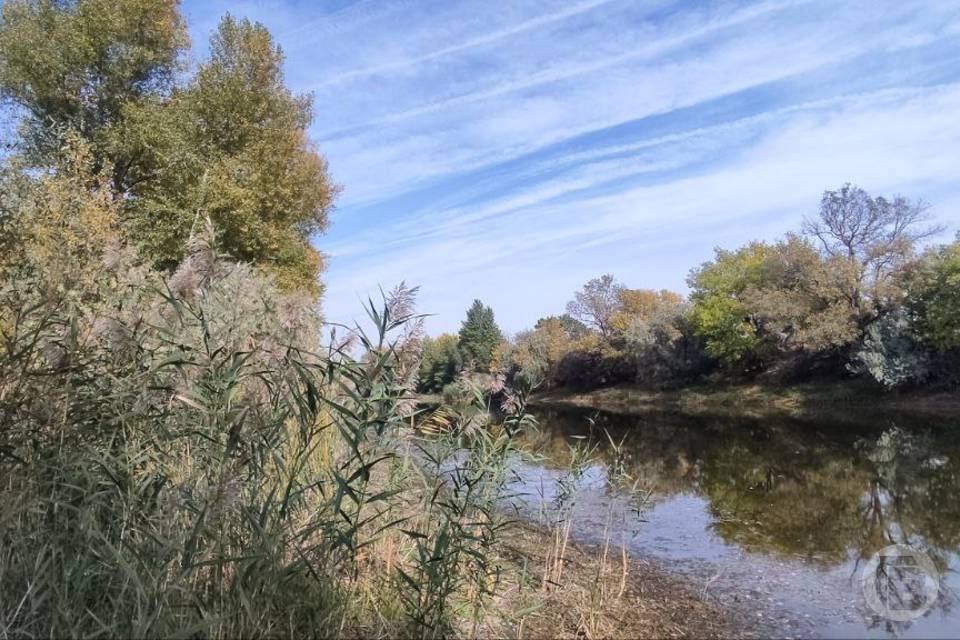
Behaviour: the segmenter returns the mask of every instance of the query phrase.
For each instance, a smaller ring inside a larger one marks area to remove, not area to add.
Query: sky
[[[753,239],[774,240],[816,213],[822,192],[852,181],[875,195],[901,195],[929,202],[931,214],[949,228],[939,239],[947,242],[960,226],[960,3],[956,0],[772,0],[759,2],[638,0],[330,0],[184,0],[183,9],[199,59],[221,14],[245,16],[267,25],[284,51],[287,85],[314,96],[315,120],[309,133],[342,190],[329,232],[313,241],[329,258],[324,306],[328,321],[347,322],[362,314],[362,301],[403,281],[420,287],[419,304],[430,332],[456,331],[473,298],[490,305],[507,334],[532,326],[541,316],[562,313],[573,292],[589,279],[608,272],[630,287],[685,290],[688,270],[712,257],[714,247],[734,248]]]

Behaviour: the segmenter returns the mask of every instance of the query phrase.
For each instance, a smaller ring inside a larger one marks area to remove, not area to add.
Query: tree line
[[[535,326],[489,349],[490,357],[480,363],[524,384],[583,390],[625,382],[661,387],[678,386],[712,378],[730,380],[754,378],[776,383],[789,383],[815,379],[868,378],[887,388],[919,386],[950,388],[960,385],[960,238],[949,244],[922,246],[944,229],[929,223],[928,206],[922,201],[874,196],[851,184],[824,193],[817,214],[804,220],[800,229],[774,242],[753,242],[734,250],[716,249],[713,259],[691,270],[687,280],[691,292],[686,296],[669,290],[631,289],[608,274],[592,279],[576,292],[562,315],[541,318]],[[463,331],[459,338],[443,335],[425,344],[421,389],[435,389],[451,382],[462,365]]]

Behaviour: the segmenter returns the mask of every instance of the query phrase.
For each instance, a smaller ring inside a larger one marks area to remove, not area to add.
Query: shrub
[[[418,391],[429,393],[442,391],[445,386],[454,381],[463,367],[462,357],[459,349],[457,336],[449,334],[442,334],[434,338],[427,337],[423,340],[419,374]]]
[[[676,303],[671,306],[660,307],[653,313],[645,317],[636,317],[628,324],[623,333],[624,351],[634,363],[637,381],[644,384],[666,385],[692,379],[704,371],[708,359],[687,320],[686,304]]]
[[[904,311],[896,311],[883,316],[868,327],[861,348],[854,353],[850,366],[851,370],[857,373],[867,373],[888,389],[923,380],[928,374],[930,361],[928,355],[918,340],[909,318]]]
[[[573,351],[566,354],[559,363],[556,376],[558,383],[576,391],[587,391],[597,388],[635,380],[636,368],[634,363],[622,353],[611,349],[599,348],[587,351]]]

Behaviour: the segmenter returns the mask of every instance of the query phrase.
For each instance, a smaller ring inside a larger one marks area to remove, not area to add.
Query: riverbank
[[[633,385],[622,385],[585,392],[577,392],[561,389],[535,394],[531,399],[531,405],[579,407],[626,415],[673,412],[691,415],[761,418],[778,417],[805,420],[829,420],[835,422],[863,422],[875,417],[901,416],[907,419],[935,418],[960,420],[960,394],[919,392],[904,393],[884,392],[861,381],[842,381],[827,383],[811,383],[782,387],[748,384],[716,386],[697,386],[667,391],[654,391]]]
[[[749,638],[759,634],[745,626],[746,613],[721,609],[705,600],[692,582],[644,559],[631,557],[615,547],[593,547],[570,544],[566,547],[560,579],[544,585],[543,577],[554,542],[551,534],[529,524],[517,524],[511,530],[502,555],[511,583],[495,603],[507,621],[486,630],[491,637],[540,638],[698,638],[704,637]]]

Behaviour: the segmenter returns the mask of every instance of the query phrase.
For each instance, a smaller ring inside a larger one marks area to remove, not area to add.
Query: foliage
[[[0,309],[7,330],[3,337],[0,475],[7,489],[4,510],[13,516],[2,525],[4,602],[21,604],[0,610],[3,627],[17,635],[166,635],[188,628],[211,634],[273,634],[292,610],[300,630],[331,629],[336,624],[332,585],[309,576],[322,554],[314,544],[290,545],[317,524],[304,518],[322,501],[308,467],[324,437],[319,405],[304,402],[314,391],[303,385],[297,373],[315,365],[289,349],[310,334],[310,307],[285,298],[244,266],[219,262],[211,245],[199,239],[173,278],[164,283],[128,251],[85,250],[74,257],[101,269],[98,278],[55,283],[62,272],[42,251],[28,251],[19,273],[30,274],[28,291],[4,286]],[[45,236],[31,235],[35,246],[58,245],[76,236],[67,216]],[[243,607],[244,600],[262,603],[256,611]],[[206,620],[199,612],[216,611]]]
[[[314,297],[303,276],[314,267],[294,249],[321,227],[330,192],[321,161],[304,143],[310,105],[282,88],[279,53],[261,27],[226,19],[216,37],[211,58],[185,88],[167,85],[179,22],[175,3],[13,1],[4,4],[0,41],[3,91],[22,106],[24,138],[0,170],[0,512],[0,634],[18,637],[95,636],[144,637],[176,635],[214,637],[464,635],[463,620],[476,622],[500,587],[497,559],[502,529],[508,524],[494,507],[506,496],[503,470],[515,436],[526,424],[522,395],[501,388],[500,423],[492,425],[490,407],[447,411],[446,427],[422,445],[443,453],[441,468],[424,470],[422,457],[411,456],[411,402],[422,351],[422,325],[413,308],[416,291],[402,285],[366,310],[376,329],[371,336],[358,327],[324,346]],[[461,460],[465,467],[451,480],[443,474]],[[284,265],[302,269],[293,286]]]
[[[559,316],[549,316],[538,320],[534,328],[539,328],[546,323],[558,322],[570,338],[575,339],[579,339],[588,335],[590,331],[589,326],[566,313]]]
[[[154,264],[171,270],[182,258],[186,240],[208,216],[218,228],[220,246],[234,258],[254,263],[270,272],[282,288],[318,295],[322,257],[308,244],[312,234],[323,231],[337,190],[329,181],[326,164],[306,139],[313,112],[309,98],[294,95],[283,85],[281,53],[264,27],[226,16],[211,42],[210,58],[180,85],[173,81],[188,40],[175,2],[114,1],[52,2],[45,0],[17,0],[4,4],[0,36],[0,91],[20,107],[22,132],[18,150],[27,165],[45,169],[56,166],[59,150],[70,136],[77,135],[89,145],[95,175],[103,172],[124,209],[121,220],[129,237]]]
[[[929,368],[929,357],[918,339],[908,316],[902,309],[885,315],[869,325],[862,346],[854,355],[850,366],[852,371],[859,373],[865,372],[887,388],[902,386],[908,383],[922,380],[927,375]]]
[[[705,368],[705,359],[699,339],[694,334],[688,320],[688,305],[678,296],[662,302],[645,314],[635,316],[623,330],[624,353],[635,363],[637,381],[646,384],[665,384],[692,379]]]
[[[858,322],[859,316],[847,293],[856,276],[849,261],[820,255],[809,242],[794,234],[788,234],[786,238],[770,248],[762,264],[760,283],[751,285],[743,294],[745,304],[764,333],[772,337],[781,351],[802,350],[813,353],[844,347],[859,340],[861,333]]]
[[[793,233],[773,246],[754,242],[734,252],[717,250],[715,260],[694,271],[688,281],[693,291],[691,320],[697,334],[704,339],[708,353],[728,367],[753,367],[781,354],[802,351],[809,354],[827,353],[859,344],[865,326],[880,313],[900,306],[904,293],[903,277],[916,243],[939,229],[921,226],[926,219],[926,205],[897,197],[892,200],[872,197],[856,186],[844,185],[839,191],[825,191],[817,218],[804,220],[804,231],[819,247]]]
[[[571,351],[565,354],[558,364],[555,376],[558,384],[578,391],[586,391],[605,386],[634,381],[637,373],[635,363],[620,351],[600,345],[595,348]]]
[[[67,132],[76,132],[91,146],[98,168],[111,167],[113,184],[122,192],[127,184],[126,168],[135,160],[130,155],[115,155],[113,147],[114,135],[123,118],[124,110],[153,96],[163,96],[171,90],[181,57],[188,43],[186,31],[174,0],[85,0],[81,2],[58,2],[51,0],[11,0],[3,4],[0,27],[0,91],[23,109],[21,149],[37,164],[42,164],[59,149]]]
[[[528,385],[537,386],[543,383],[552,384],[557,366],[564,355],[575,348],[575,340],[560,317],[554,316],[538,320],[533,330],[522,332],[516,336],[510,356],[509,364],[515,371],[514,375]]]
[[[899,277],[905,264],[911,259],[917,243],[941,231],[941,227],[925,226],[927,205],[922,202],[912,202],[898,195],[891,200],[882,197],[872,197],[862,189],[848,183],[835,191],[826,191],[822,198],[818,217],[804,220],[803,232],[817,241],[826,257],[849,262],[854,275],[847,284],[846,294],[858,313],[861,327],[890,305],[896,305],[903,294]]]
[[[760,334],[744,298],[746,291],[763,286],[764,264],[771,253],[771,248],[766,244],[754,242],[736,251],[716,249],[714,259],[691,272],[687,282],[692,290],[690,297],[693,305],[690,314],[691,322],[697,335],[703,339],[707,353],[729,367],[749,368],[762,356],[767,346],[767,340]]]
[[[618,290],[618,306],[611,319],[611,326],[614,331],[623,332],[635,321],[645,321],[667,309],[673,309],[682,303],[684,299],[681,295],[667,290],[629,289],[624,287]]]
[[[0,294],[0,481],[2,485],[0,628],[15,636],[94,635],[165,636],[184,632],[208,636],[452,635],[460,603],[477,617],[499,586],[495,550],[505,523],[493,508],[504,496],[504,463],[514,435],[525,425],[522,395],[511,397],[502,426],[477,430],[476,414],[446,416],[451,429],[422,444],[448,470],[450,461],[467,461],[452,479],[400,457],[408,423],[404,407],[410,392],[405,353],[417,334],[409,289],[391,293],[382,308],[369,307],[375,335],[356,329],[351,340],[335,340],[323,351],[318,340],[319,319],[308,297],[286,295],[248,265],[232,263],[214,246],[212,229],[193,237],[187,257],[169,279],[145,266],[108,224],[77,227],[75,211],[87,211],[84,221],[111,221],[116,205],[99,190],[77,189],[84,180],[65,174],[52,177],[36,199],[51,208],[27,207],[22,218],[25,251],[6,263]],[[97,277],[73,277],[57,259],[56,247],[66,247],[79,275],[99,270]],[[427,550],[443,550],[443,563],[434,562]],[[351,358],[353,344],[367,357]]]
[[[132,114],[126,126],[129,138],[156,167],[156,176],[132,188],[134,199],[128,209],[131,231],[152,259],[165,266],[180,259],[180,249],[199,212],[211,218],[220,232],[219,242],[232,257],[265,265],[284,288],[317,292],[316,277],[321,267],[321,256],[307,243],[311,235],[324,230],[336,190],[328,180],[326,162],[312,149],[306,134],[313,116],[310,98],[291,94],[283,85],[281,52],[263,26],[226,16],[211,41],[210,59],[201,65],[192,81],[159,109],[153,105]]]
[[[488,306],[484,306],[480,300],[475,300],[469,310],[459,332],[459,347],[466,366],[470,369],[477,372],[488,372],[493,362],[495,350],[503,338],[500,330],[495,321],[493,310]]]
[[[927,252],[917,270],[911,277],[911,296],[910,305],[919,316],[919,321],[925,339],[933,348],[943,352],[953,349],[960,349],[960,239],[950,244]]]
[[[690,300],[668,290],[630,289],[608,274],[588,281],[567,306],[568,315],[539,319],[534,329],[517,334],[500,365],[514,380],[551,386],[566,385],[581,390],[629,381],[649,386],[667,386],[695,380],[720,365],[726,374],[764,373],[768,379],[804,379],[812,375],[847,375],[851,370],[874,375],[893,386],[928,376],[949,387],[959,376],[960,331],[957,327],[958,243],[928,251],[919,262],[914,255],[915,245],[940,229],[926,225],[926,204],[901,198],[873,198],[857,187],[846,185],[838,191],[825,191],[818,216],[803,223],[805,235],[790,233],[775,243],[752,242],[735,250],[716,249],[714,258],[689,274]]]
[[[610,337],[613,330],[613,318],[620,304],[620,292],[622,288],[610,274],[606,274],[600,277],[592,279],[585,284],[582,289],[574,294],[574,300],[567,303],[567,313],[574,318],[598,330],[604,338]]]
[[[86,298],[103,268],[93,257],[108,251],[115,255],[123,246],[124,236],[119,223],[120,205],[113,196],[106,177],[93,175],[90,170],[92,160],[88,145],[75,136],[70,136],[60,156],[56,172],[17,184],[18,195],[0,231],[1,242],[9,248],[0,257],[0,274],[5,282],[13,286],[19,281],[25,288],[29,282],[40,294],[67,302]],[[17,180],[23,176],[15,171],[12,180]]]
[[[459,340],[457,336],[450,334],[442,334],[434,338],[427,337],[423,340],[419,374],[419,391],[430,393],[442,391],[443,387],[454,381],[461,370],[463,365],[459,347]]]

